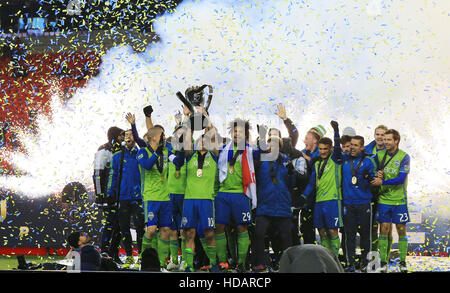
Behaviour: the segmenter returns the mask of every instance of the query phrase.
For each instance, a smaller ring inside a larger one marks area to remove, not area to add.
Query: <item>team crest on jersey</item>
[[[182,226],[185,226],[186,225],[188,221],[186,217],[183,217],[181,222]]]
[[[153,220],[154,216],[154,213],[153,212],[149,212],[148,214],[148,218],[151,220]]]
[[[397,159],[394,163],[395,166],[398,167],[399,167],[400,163],[399,159],[398,161]]]

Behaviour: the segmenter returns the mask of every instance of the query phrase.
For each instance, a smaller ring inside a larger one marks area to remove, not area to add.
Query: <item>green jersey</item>
[[[141,189],[142,197],[143,201],[170,201],[168,185],[168,149],[164,147],[163,151],[162,172],[158,170],[157,166],[160,161],[160,157],[156,153],[152,152],[146,147],[140,149],[138,155],[138,159],[141,177]],[[156,162],[152,165],[150,169],[147,169],[149,162],[152,161],[152,156],[157,156]]]
[[[334,161],[331,156],[327,159],[321,159],[317,160],[314,164],[314,170],[312,175],[316,176],[315,177],[316,187],[316,202],[326,201],[333,200],[342,200],[341,188],[340,184],[342,175],[341,174],[341,166]]]
[[[386,154],[386,150],[379,151],[377,154],[377,159],[379,164],[380,169],[383,170],[383,181],[390,180],[399,177],[399,173],[409,173],[409,166],[410,162],[409,155],[403,151],[399,149],[393,156]],[[407,185],[408,179],[407,176],[403,184],[384,184],[380,186],[379,203],[383,204],[394,205],[400,205],[407,204]]]
[[[168,185],[169,193],[172,194],[183,194],[185,193],[186,183],[186,167],[182,166],[179,171],[180,176],[178,178],[175,176],[176,168],[175,164],[171,163],[169,163],[168,178]]]
[[[238,158],[242,155],[238,155],[237,158],[233,168],[235,169],[230,174],[230,170],[232,170],[230,166],[230,162],[226,163],[228,164],[228,171],[226,179],[220,184],[219,192],[236,193],[243,193],[244,191],[243,186],[243,182],[242,167],[240,158]],[[233,146],[233,155],[235,154],[237,150],[237,146]]]
[[[213,200],[216,194],[217,190],[218,178],[217,159],[212,153],[208,152],[205,154],[203,166],[202,171],[198,171],[198,167],[199,153],[195,152],[191,157],[187,159],[186,174],[187,181],[186,182],[186,186],[185,199],[208,199]]]

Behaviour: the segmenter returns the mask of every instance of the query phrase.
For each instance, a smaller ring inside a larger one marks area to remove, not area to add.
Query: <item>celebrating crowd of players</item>
[[[396,230],[399,236],[400,270],[405,272],[407,248],[406,224],[409,220],[406,191],[410,160],[408,154],[399,149],[400,133],[382,125],[375,128],[375,140],[365,147],[365,140],[348,127],[341,138],[337,121],[331,121],[334,142],[326,136],[324,126],[312,127],[304,137],[305,149],[300,151],[296,147],[299,135],[294,124],[287,116],[283,105],[279,105],[277,114],[284,122],[290,137],[282,137],[279,129],[258,125],[258,140],[250,144],[250,122],[236,118],[229,124],[230,138],[221,137],[204,107],[197,108],[205,115],[205,129],[195,141],[189,119],[190,111],[184,106],[184,113],[176,116],[177,125],[168,138],[162,125],[153,125],[151,105],[144,108],[147,130],[141,140],[136,129],[134,114],[127,113],[126,119],[131,123],[131,129],[124,131],[114,126],[108,130],[108,143],[102,146],[96,154],[94,180],[98,205],[102,207],[105,218],[100,248],[120,263],[117,250],[120,243],[126,252],[127,257],[123,267],[134,265],[131,218],[134,224],[139,255],[150,248],[156,250],[162,270],[194,272],[200,262],[201,269],[213,272],[229,271],[238,272],[264,272],[276,270],[283,251],[290,246],[316,242],[316,228],[320,236],[319,244],[329,249],[337,256],[342,248],[346,271],[367,270],[369,251],[378,251],[381,261],[378,271],[386,272],[392,240],[392,224],[396,223]],[[361,256],[356,255],[356,234],[360,235]],[[273,251],[270,259],[269,248]]]

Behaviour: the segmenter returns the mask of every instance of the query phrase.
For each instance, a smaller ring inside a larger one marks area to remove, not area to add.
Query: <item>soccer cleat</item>
[[[252,270],[252,272],[257,273],[264,273],[269,272],[269,269],[263,265],[257,265],[259,266],[254,266]]]
[[[400,261],[400,272],[403,273],[407,273],[408,271],[407,266],[405,261]]]
[[[185,265],[186,267],[185,262],[184,260],[179,263],[179,267],[178,271],[183,272],[185,269]]]
[[[199,269],[202,271],[209,271],[211,267],[210,265],[205,265],[207,266],[203,266]]]
[[[183,271],[186,272],[190,273],[195,272],[193,268],[189,266],[186,266],[185,270]]]
[[[179,264],[176,264],[171,261],[167,266],[168,267],[166,267],[168,271],[175,271],[179,270],[179,266],[180,268]]]
[[[238,273],[246,273],[245,265],[243,264],[238,264],[234,270],[233,271],[233,272]]]
[[[221,273],[221,272],[220,268],[218,264],[213,264],[211,267],[210,265],[209,272],[214,273]]]
[[[122,268],[129,268],[130,266],[135,264],[134,257],[132,256],[127,256],[127,257],[124,264],[123,263]]]
[[[229,264],[226,262],[221,262],[223,263],[219,263],[219,266],[221,271],[225,271],[229,270]]]

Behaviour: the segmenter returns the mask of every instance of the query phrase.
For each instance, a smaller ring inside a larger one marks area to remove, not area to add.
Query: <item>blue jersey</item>
[[[125,149],[123,161],[122,178],[120,185],[119,199],[122,200],[137,199],[141,199],[140,180],[140,173],[138,165],[137,156],[138,150],[136,147],[131,150]],[[107,195],[116,198],[116,194],[118,185],[119,175],[121,161],[121,157],[122,151],[118,151],[113,156],[112,163],[112,167],[110,171],[107,191]]]
[[[347,154],[343,154],[342,178],[343,198],[344,204],[358,205],[363,204],[370,203],[372,199],[372,194],[370,182],[372,180],[376,177],[376,170],[375,163],[373,159],[360,153],[357,157],[354,158]],[[356,176],[356,185],[352,183],[352,167],[351,169],[352,159],[353,161],[353,168]],[[362,161],[358,170],[357,167],[362,159]]]
[[[295,185],[295,174],[289,174],[288,170],[285,165],[290,159],[285,155],[280,153],[279,158],[275,161],[262,161],[256,171],[257,193],[257,204],[256,215],[261,215],[277,217],[292,217],[291,205],[291,195],[289,190]],[[272,183],[270,166],[272,163],[272,169],[275,173],[276,184]]]
[[[376,157],[374,156],[378,153],[377,152],[385,149],[385,147],[384,147],[381,149],[377,149],[376,145],[376,141],[374,140],[367,145],[366,145],[364,150],[366,154],[372,157]]]

